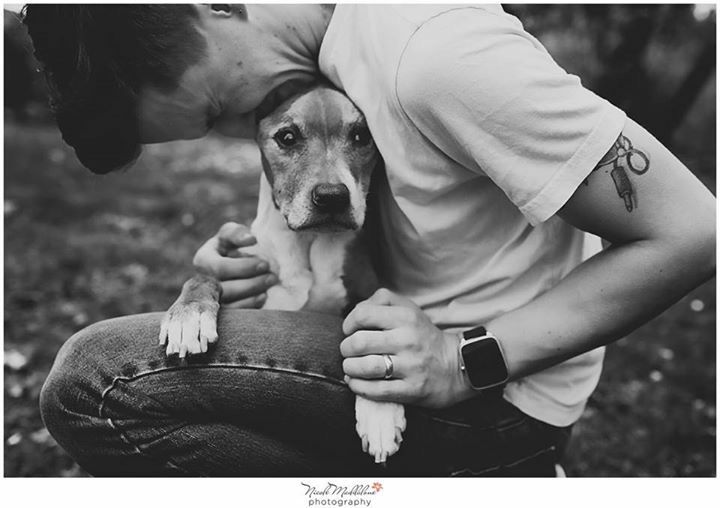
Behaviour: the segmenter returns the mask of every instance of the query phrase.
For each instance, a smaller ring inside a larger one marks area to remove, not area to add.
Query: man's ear
[[[209,15],[215,18],[223,18],[238,17],[242,19],[247,19],[247,10],[244,4],[205,4],[205,7],[209,10]]]

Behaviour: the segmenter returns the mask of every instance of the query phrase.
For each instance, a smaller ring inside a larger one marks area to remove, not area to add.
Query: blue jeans
[[[52,435],[85,470],[95,476],[369,476],[552,476],[569,435],[569,428],[555,428],[522,413],[496,393],[483,395],[441,411],[406,406],[407,428],[400,451],[382,468],[363,452],[354,428],[354,396],[343,381],[339,344],[343,336],[340,318],[314,313],[247,310],[221,310],[218,326],[219,342],[205,355],[191,358],[186,366],[166,357],[157,340],[162,314],[156,313],[117,318],[97,323],[75,334],[61,349],[40,396],[43,420]]]

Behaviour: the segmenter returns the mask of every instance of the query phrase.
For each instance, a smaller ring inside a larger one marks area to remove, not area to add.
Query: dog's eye
[[[286,148],[294,146],[297,142],[297,138],[294,132],[288,129],[284,129],[275,134],[274,138],[277,143],[282,147],[286,147]]]
[[[360,146],[367,146],[372,140],[372,138],[369,129],[365,127],[360,127],[362,128],[357,128],[352,131],[350,136],[351,140],[355,145]]]

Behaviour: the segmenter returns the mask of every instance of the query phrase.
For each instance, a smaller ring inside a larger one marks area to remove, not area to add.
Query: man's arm
[[[578,79],[564,72],[515,19],[474,8],[453,9],[428,21],[413,34],[398,65],[396,88],[398,102],[417,129],[447,156],[475,173],[491,178],[532,224],[558,213],[567,222],[603,237],[612,247],[582,264],[553,288],[527,305],[483,324],[498,337],[506,355],[512,380],[530,374],[619,338],[646,322],[714,273],[715,201],[710,192],[662,145],[618,110],[582,87]],[[383,290],[351,311],[343,326],[348,337],[341,346],[349,387],[356,393],[372,399],[408,402],[430,407],[443,407],[476,394],[459,371],[458,335],[440,332],[414,303]],[[383,354],[390,354],[394,363],[394,379],[385,381]],[[624,129],[614,148],[602,157],[619,130]],[[599,161],[598,167],[581,184],[581,178]]]
[[[667,149],[634,122],[629,121],[618,141],[558,213],[562,218],[579,228],[596,234],[610,242],[610,247],[580,265],[556,286],[525,306],[507,313],[484,325],[498,337],[504,352],[511,380],[518,379],[620,338],[662,311],[693,288],[713,275],[715,270],[715,198]],[[438,330],[413,302],[385,290],[380,290],[353,310],[345,320],[343,328],[348,337],[341,345],[348,385],[356,393],[372,399],[412,403],[429,407],[444,407],[477,395],[459,369],[458,335]],[[390,354],[394,360],[395,376],[390,381],[381,380],[385,369],[382,354]]]
[[[527,305],[487,323],[487,328],[498,336],[506,356],[511,379],[522,377],[622,337],[664,310],[715,272],[715,199],[684,165],[643,128],[628,119],[625,129],[614,146],[558,213],[562,218],[579,229],[593,233],[609,242],[611,246],[579,266],[555,287]]]

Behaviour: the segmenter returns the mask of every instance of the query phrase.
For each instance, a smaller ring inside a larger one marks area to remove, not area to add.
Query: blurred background
[[[72,150],[63,144],[48,109],[43,80],[32,57],[32,48],[16,13],[4,11],[4,220],[5,230],[4,387],[4,470],[6,476],[86,476],[45,431],[38,410],[38,393],[61,344],[76,331],[93,322],[116,316],[167,309],[192,270],[191,260],[196,248],[226,220],[248,222],[254,217],[260,157],[254,145],[213,136],[197,141],[150,146],[132,169],[119,175],[95,176],[78,163]],[[649,324],[608,348],[605,370],[599,386],[574,432],[565,466],[569,476],[716,476],[716,449],[716,295],[714,278]],[[716,14],[714,5],[512,5],[505,6],[541,41],[564,68],[582,78],[584,85],[616,104],[665,143],[715,193],[716,176]]]

